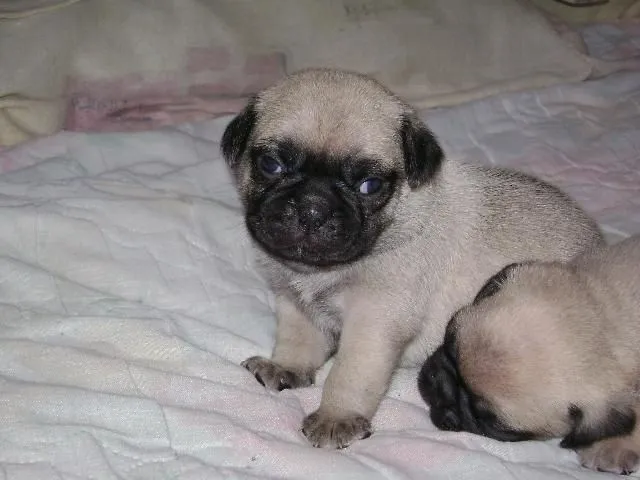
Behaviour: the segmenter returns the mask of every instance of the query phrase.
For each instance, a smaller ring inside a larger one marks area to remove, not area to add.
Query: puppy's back
[[[506,169],[479,167],[477,173],[482,179],[484,198],[483,208],[486,228],[483,234],[490,246],[504,252],[522,251],[523,258],[531,257],[531,253],[535,253],[535,260],[551,261],[558,260],[567,261],[579,254],[603,243],[600,231],[595,221],[586,214],[574,200],[558,188],[534,177],[523,173]]]
[[[583,272],[591,284],[592,292],[609,309],[610,322],[622,323],[627,332],[627,336],[633,337],[636,343],[640,341],[640,234],[604,248],[585,253],[574,260],[579,271]]]

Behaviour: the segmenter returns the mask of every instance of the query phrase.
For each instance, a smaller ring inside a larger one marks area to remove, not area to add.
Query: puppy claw
[[[588,448],[584,449],[579,452],[581,463],[584,467],[601,472],[615,473],[621,475],[628,475],[636,471],[640,462],[640,454],[631,448],[625,438],[612,438],[601,441]]]
[[[352,415],[340,418],[336,418],[318,411],[316,411],[305,418],[303,422],[302,432],[314,447],[323,448],[333,448],[342,449],[347,447],[355,441],[365,439],[371,436],[372,432],[370,421],[365,417],[358,415]]]
[[[314,376],[313,372],[300,372],[287,369],[263,357],[256,356],[243,361],[241,365],[254,375],[257,381],[267,389],[281,391],[285,389],[298,388],[309,386],[314,383]]]

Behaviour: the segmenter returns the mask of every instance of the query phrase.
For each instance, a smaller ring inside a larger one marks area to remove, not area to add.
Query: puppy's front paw
[[[303,422],[302,431],[314,447],[345,448],[356,440],[368,438],[372,432],[370,421],[365,417],[357,415],[351,415],[339,418],[328,415],[318,410],[305,418]]]
[[[284,368],[268,359],[259,356],[255,356],[244,361],[240,364],[254,375],[258,382],[269,389],[280,391],[287,389],[305,387],[314,383],[314,372],[302,372]]]
[[[640,459],[638,452],[631,448],[629,442],[624,438],[611,438],[596,443],[590,447],[579,452],[581,462],[584,467],[603,472],[608,472],[625,475],[631,474],[637,470]]]

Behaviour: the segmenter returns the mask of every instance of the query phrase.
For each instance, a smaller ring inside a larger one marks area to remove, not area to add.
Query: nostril
[[[289,228],[295,223],[297,214],[294,206],[286,205],[280,209],[273,209],[265,214],[265,219],[269,225],[274,226],[278,226],[285,227]]]
[[[326,222],[330,215],[329,209],[322,206],[316,205],[312,205],[300,212],[300,222],[308,228],[316,229],[322,226]]]
[[[291,219],[295,217],[296,213],[295,203],[291,202],[287,202],[284,207],[282,211],[282,218],[285,219]]]

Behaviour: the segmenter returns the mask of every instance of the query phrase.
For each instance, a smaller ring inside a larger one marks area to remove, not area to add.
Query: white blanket
[[[64,133],[0,153],[0,363],[0,479],[211,479],[215,478],[386,479],[552,479],[599,478],[599,474],[581,469],[573,452],[557,448],[557,442],[502,443],[467,434],[435,431],[416,389],[416,370],[399,371],[374,420],[375,435],[342,451],[313,449],[299,431],[302,418],[318,405],[326,367],[315,387],[269,393],[238,363],[248,355],[269,355],[275,329],[270,292],[253,268],[238,203],[218,149],[218,139],[229,117],[177,129],[129,134]],[[640,232],[640,73],[625,73],[597,81],[493,98],[453,108],[430,112],[427,118],[451,157],[518,167],[538,174],[571,192],[602,224],[611,239]]]

